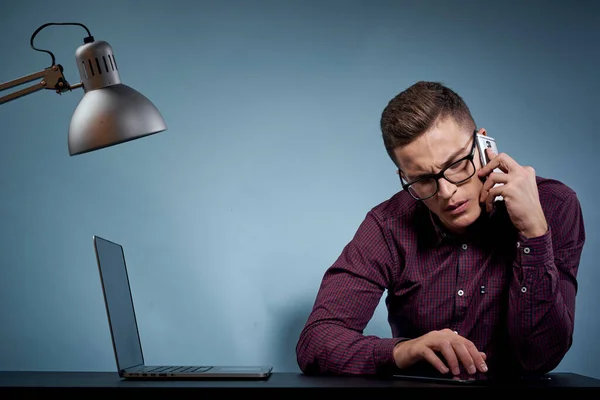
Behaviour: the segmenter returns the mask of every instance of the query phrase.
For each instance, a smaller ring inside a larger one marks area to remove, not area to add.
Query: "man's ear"
[[[396,172],[406,183],[408,180],[406,176],[402,171],[401,169],[398,169]]]

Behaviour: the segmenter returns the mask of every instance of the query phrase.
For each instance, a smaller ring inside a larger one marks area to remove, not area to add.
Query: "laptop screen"
[[[118,369],[121,370],[143,364],[143,358],[134,309],[123,250],[122,246],[94,235],[94,242],[98,265],[106,306]]]

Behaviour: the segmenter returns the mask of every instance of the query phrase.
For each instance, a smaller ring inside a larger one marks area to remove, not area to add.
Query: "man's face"
[[[473,144],[473,131],[457,124],[453,118],[446,118],[441,120],[429,130],[409,144],[395,149],[394,153],[400,165],[402,177],[405,182],[412,182],[424,175],[437,173],[450,164],[470,154]],[[480,216],[481,210],[479,196],[483,183],[476,174],[468,180],[460,184],[456,185],[442,178],[438,180],[439,191],[433,196],[423,201],[432,212],[437,215],[445,226],[451,231],[461,233]],[[481,168],[478,153],[475,149],[475,156],[473,160],[477,169]],[[485,134],[485,130],[481,129],[478,133]]]

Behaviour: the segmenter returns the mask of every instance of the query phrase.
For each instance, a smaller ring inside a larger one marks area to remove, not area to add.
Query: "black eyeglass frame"
[[[401,169],[399,174],[401,182],[402,188],[408,192],[415,200],[426,200],[436,195],[439,190],[439,179],[443,178],[454,185],[459,185],[469,180],[475,175],[476,169],[474,161],[477,137],[477,130],[475,130],[473,134],[473,139],[472,148],[470,154],[453,162],[436,174],[430,174],[422,176],[418,179],[409,183],[405,183],[402,176]],[[470,161],[473,167],[473,173],[468,177],[459,181],[455,182],[444,175],[446,171],[455,165],[466,160]],[[435,192],[429,196],[422,198],[416,198],[409,189],[410,186],[426,179],[434,179],[436,186]]]

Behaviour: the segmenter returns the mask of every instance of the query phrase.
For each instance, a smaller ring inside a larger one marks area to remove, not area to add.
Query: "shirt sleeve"
[[[509,292],[508,331],[517,359],[524,373],[545,373],[551,371],[560,363],[572,344],[574,325],[575,301],[577,289],[577,275],[581,254],[585,239],[585,232],[581,208],[574,191],[564,200],[555,206],[551,213],[546,213],[550,229],[542,236],[528,239],[521,236],[517,244],[517,254],[513,266],[513,276]]]
[[[372,317],[384,291],[393,280],[393,257],[380,221],[376,217],[373,212],[369,212],[351,241],[345,246],[337,260],[326,270],[311,313],[300,335],[296,350],[298,363],[303,373],[310,374],[363,375],[388,373],[394,369],[393,348],[403,338],[382,338],[364,335],[363,331]]]

